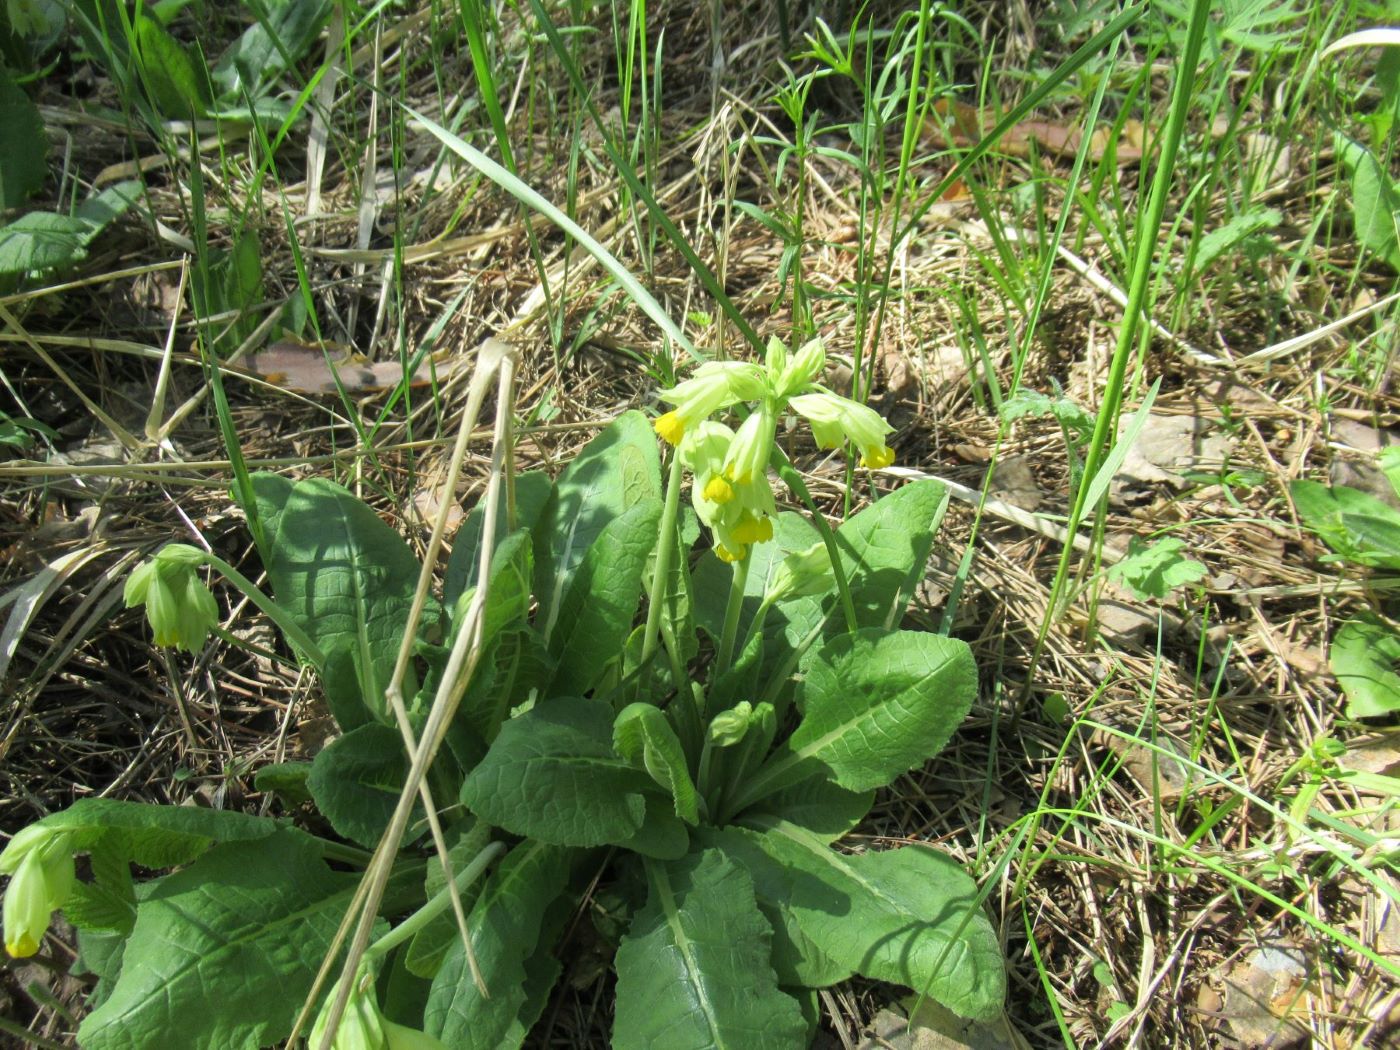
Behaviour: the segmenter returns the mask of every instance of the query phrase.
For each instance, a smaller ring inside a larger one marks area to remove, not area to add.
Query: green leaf
[[[278,821],[237,812],[206,809],[192,806],[167,806],[100,798],[81,799],[65,810],[50,815],[39,822],[44,827],[72,831],[74,850],[96,849],[99,845],[117,850],[122,857],[149,868],[164,868],[188,863],[216,843],[250,842],[270,836],[279,830]]]
[[[128,861],[118,836],[112,836],[111,841],[98,843],[90,847],[89,865],[93,878],[91,882],[76,881],[63,905],[64,916],[79,929],[114,931],[124,936],[130,933],[135,920],[137,899]]]
[[[850,588],[859,627],[897,627],[918,582],[923,578],[936,530],[946,509],[948,497],[945,487],[937,481],[919,480],[894,491],[849,520],[836,531],[837,545]]]
[[[454,608],[459,597],[475,580],[479,565],[482,530],[485,518],[485,506],[480,504],[472,510],[455,535],[444,579],[444,603],[449,609]],[[540,470],[521,474],[515,478],[516,528],[533,531],[537,527],[553,489],[550,478]],[[511,532],[507,520],[506,505],[503,497],[499,508],[496,535],[498,547]]]
[[[0,229],[0,274],[17,274],[65,267],[83,257],[87,225],[78,219],[48,212],[29,212]]]
[[[1284,219],[1278,208],[1256,207],[1233,216],[1223,225],[1212,230],[1200,240],[1194,265],[1197,273],[1203,272],[1220,257],[1240,243],[1263,230],[1277,227]]]
[[[42,187],[47,176],[48,143],[42,119],[36,106],[16,83],[4,65],[0,63],[0,211],[16,208]]]
[[[1370,617],[1344,623],[1333,639],[1330,652],[1330,666],[1348,700],[1347,713],[1350,718],[1365,718],[1382,716],[1400,710],[1400,675],[1396,672],[1400,663],[1400,635],[1383,622]]]
[[[549,639],[550,653],[557,661],[552,690],[559,693],[582,694],[592,690],[609,664],[620,658],[637,613],[643,572],[649,556],[657,544],[662,501],[644,498],[606,525],[599,533],[575,573],[559,607],[559,618]]]
[[[341,728],[348,731],[373,719],[389,722],[383,693],[390,680],[419,573],[419,563],[406,542],[367,505],[333,482],[317,478],[294,483],[275,474],[259,473],[252,477],[266,549],[261,551],[277,603],[291,615],[321,649],[326,659],[319,670],[330,708]],[[430,598],[423,623],[435,624],[440,614]]]
[[[766,768],[798,767],[812,759],[825,765],[838,785],[855,792],[882,786],[937,754],[969,711],[977,689],[977,671],[968,646],[959,640],[925,633],[867,628],[853,635],[843,635],[812,652],[797,694],[804,720]]]
[[[763,850],[789,872],[790,892],[785,901],[802,932],[834,961],[871,978],[903,985],[931,997],[961,1016],[987,1021],[1001,1013],[1006,990],[1005,969],[997,935],[980,907],[976,883],[952,859],[930,848],[915,846],[854,856],[837,853],[813,835],[780,821],[771,821],[759,841]]]
[[[486,755],[466,779],[460,799],[478,817],[509,832],[556,845],[591,846],[624,842],[640,828],[647,812],[643,792],[650,789],[650,780],[614,754],[612,743],[612,710],[605,702],[562,697],[549,700],[506,722]]]
[[[744,870],[714,849],[669,864],[647,863],[649,894],[617,952],[617,998],[613,1043],[617,1050],[679,1050],[795,1048],[803,1046],[807,1027],[797,1002],[780,991],[769,959],[772,929],[756,905],[752,881]]]
[[[1107,570],[1107,575],[1129,589],[1140,600],[1155,598],[1163,601],[1176,588],[1202,579],[1207,573],[1206,565],[1184,556],[1185,542],[1179,538],[1169,537],[1148,545],[1136,537],[1131,537],[1127,555]]]
[[[515,847],[488,880],[467,918],[472,946],[490,996],[483,999],[470,974],[464,949],[459,940],[453,943],[435,976],[425,1012],[425,1031],[459,1050],[502,1050],[519,1045],[526,1033],[520,1015],[530,1001],[530,988],[541,976],[533,958],[548,954],[539,950],[542,918],[563,889],[569,875],[569,851],[528,840]]]
[[[307,781],[311,771],[311,763],[302,760],[270,764],[259,769],[254,776],[254,789],[259,792],[271,792],[281,797],[285,804],[298,805],[311,800],[311,795],[307,787]]]
[[[1300,517],[1305,525],[1317,533],[1324,542],[1344,558],[1363,566],[1387,568],[1400,571],[1400,512],[1367,493],[1346,486],[1328,487],[1312,481],[1298,480],[1290,483],[1290,493]]]
[[[778,818],[804,829],[825,841],[834,841],[855,828],[868,813],[874,801],[874,790],[850,791],[823,777],[812,777],[768,795],[749,812],[758,820]]]
[[[656,440],[644,415],[630,410],[619,417],[584,447],[557,480],[538,529],[535,555],[536,595],[541,605],[537,619],[548,639],[558,624],[561,604],[585,556],[605,527],[641,500],[661,497],[660,468]]]
[[[435,977],[453,942],[459,938],[459,931],[454,911],[450,908],[437,916],[415,934],[404,954],[405,965],[412,974],[430,981]],[[472,821],[467,829],[461,832],[449,848],[454,873],[460,873],[488,844],[491,830],[484,822]],[[441,863],[435,853],[428,861],[428,870],[424,882],[424,899],[431,899],[446,886]],[[469,917],[485,881],[478,878],[461,893],[464,910]]]
[[[370,723],[358,727],[330,743],[315,757],[307,784],[317,807],[339,835],[368,848],[376,847],[390,821],[407,774],[408,761],[399,731],[377,723]]]
[[[175,1032],[180,1046],[194,1050],[252,1050],[285,1039],[354,890],[356,877],[332,872],[321,859],[319,847],[304,836],[282,831],[255,844],[237,843],[216,847],[189,867],[159,881],[139,905],[135,925],[124,950],[121,970],[109,998],[82,1022],[78,1038],[85,1050],[140,1050],[169,1044]]]
[[[532,689],[543,688],[553,675],[554,664],[539,634],[528,626],[501,632],[490,642],[468,687],[456,718],[458,724],[467,726],[484,745],[494,740],[513,707],[525,701]]]
[[[613,728],[614,747],[617,753],[635,767],[644,769],[650,777],[668,793],[674,801],[676,815],[693,826],[698,822],[698,798],[678,736],[661,709],[650,703],[637,702],[627,706],[618,715]]]
[[[773,929],[771,961],[781,984],[793,987],[824,988],[846,980],[856,972],[855,966],[839,963],[818,946],[805,932],[792,906],[794,873],[763,848],[763,836],[757,832],[733,826],[721,829],[707,826],[697,834],[698,845],[720,850],[749,874],[753,882],[757,903]]]
[[[222,98],[241,102],[245,95],[255,98],[272,82],[306,54],[316,41],[334,9],[333,0],[281,0],[264,6],[265,17],[247,29],[223,54],[211,74]]]
[[[1334,135],[1335,149],[1351,179],[1351,198],[1357,242],[1383,259],[1395,270],[1400,271],[1400,235],[1397,231],[1397,218],[1400,214],[1400,190],[1377,158],[1361,144],[1339,132]]]
[[[180,43],[154,19],[143,13],[136,18],[135,29],[136,52],[140,63],[143,82],[153,104],[161,116],[174,119],[189,119],[206,115],[208,102],[207,73],[201,66],[197,71],[195,61]]]

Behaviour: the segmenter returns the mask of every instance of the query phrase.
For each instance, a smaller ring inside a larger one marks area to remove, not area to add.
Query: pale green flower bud
[[[197,571],[204,559],[203,552],[184,544],[168,544],[133,572],[126,582],[124,596],[127,608],[143,605],[157,645],[178,647],[192,653],[198,651],[219,619],[217,602]]]
[[[32,824],[14,838],[0,857],[0,872],[11,875],[3,903],[3,922],[6,951],[14,958],[30,957],[37,952],[54,912],[67,901],[76,880],[70,833]]]
[[[785,399],[797,394],[819,379],[825,367],[826,357],[823,344],[819,337],[803,345],[787,363],[779,376],[773,382],[775,394],[780,398]]]
[[[741,701],[733,707],[716,715],[711,721],[708,732],[710,741],[717,747],[730,747],[740,742],[748,731],[753,715],[753,707],[749,701]]]
[[[740,427],[729,447],[724,462],[723,473],[728,480],[741,486],[765,478],[767,467],[771,455],[776,425],[775,417],[766,406],[748,417]]]
[[[788,357],[786,348],[780,337],[772,336],[767,344],[765,358],[765,367],[770,385],[775,383],[788,365]]]
[[[765,600],[772,602],[778,602],[798,597],[823,594],[831,588],[834,578],[829,552],[823,542],[817,542],[805,551],[791,553],[780,563],[769,584]]]
[[[445,1044],[426,1033],[391,1022],[381,1012],[376,999],[374,974],[367,964],[361,963],[329,1050],[446,1050]],[[309,1050],[319,1050],[329,1025],[329,1017],[340,986],[338,981],[326,998],[308,1037]]]

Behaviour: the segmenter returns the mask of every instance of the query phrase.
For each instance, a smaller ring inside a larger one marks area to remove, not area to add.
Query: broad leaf
[[[1400,675],[1396,672],[1400,664],[1400,635],[1385,623],[1369,618],[1347,622],[1339,629],[1331,644],[1330,659],[1331,668],[1347,698],[1347,715],[1352,718],[1380,717],[1400,710]]]
[[[169,119],[190,119],[204,115],[209,101],[207,87],[208,75],[201,64],[196,70],[196,60],[157,20],[142,12],[135,21],[135,41],[141,69],[141,79],[159,116]]]
[[[1365,566],[1400,570],[1400,512],[1365,492],[1346,486],[1328,487],[1316,482],[1298,479],[1290,484],[1290,493],[1303,523],[1318,534],[1331,548],[1346,559]]]
[[[19,207],[25,199],[42,187],[47,174],[48,143],[42,119],[36,106],[14,81],[9,71],[0,63],[0,212]]]
[[[950,857],[921,845],[852,856],[835,852],[816,837],[780,821],[772,821],[759,841],[764,851],[788,871],[791,892],[784,902],[803,933],[834,961],[874,979],[893,982],[929,995],[961,1016],[985,1020],[1000,1014],[1006,990],[1004,963],[997,936],[980,907],[976,883]]]
[[[794,872],[763,848],[763,836],[757,832],[731,826],[723,829],[708,827],[697,834],[698,845],[718,849],[746,870],[753,882],[757,903],[773,929],[771,961],[781,984],[786,986],[816,988],[828,987],[851,977],[856,971],[855,965],[838,962],[817,945],[806,933],[792,904]]]
[[[359,727],[336,739],[316,755],[307,784],[317,807],[338,834],[368,848],[376,847],[390,821],[407,774],[408,761],[401,735],[398,731],[377,723],[371,723]]]
[[[642,574],[649,556],[657,544],[662,505],[660,500],[643,499],[603,527],[575,572],[559,608],[559,618],[549,639],[550,654],[557,660],[553,692],[580,696],[593,688],[610,662],[619,659],[632,628],[642,590]]]
[[[698,798],[678,736],[661,709],[650,703],[636,702],[623,709],[618,715],[613,728],[614,747],[617,753],[635,767],[642,769],[673,798],[676,815],[692,825],[698,823]]]
[[[434,978],[452,945],[460,936],[455,914],[450,906],[416,933],[404,954],[404,962],[410,973],[428,980]],[[459,875],[489,843],[490,827],[476,820],[460,833],[448,850],[455,875]],[[431,899],[447,886],[440,859],[434,854],[429,860],[424,885],[425,899]],[[461,892],[464,909],[469,918],[475,901],[482,890],[485,879],[478,878]]]
[[[79,1029],[79,1043],[87,1050],[140,1050],[169,1043],[172,1033],[179,1033],[178,1045],[194,1050],[252,1050],[285,1039],[354,890],[356,877],[333,873],[321,859],[319,847],[305,837],[282,831],[253,845],[240,843],[218,846],[189,867],[159,881],[140,904],[134,928],[124,949],[120,973],[107,1000],[86,1018]]]
[[[538,529],[535,561],[536,595],[541,605],[537,620],[548,639],[557,625],[561,603],[586,553],[605,527],[637,502],[661,496],[660,469],[656,440],[644,415],[631,410],[618,417],[579,452],[557,480]]]
[[[617,999],[613,1043],[617,1050],[760,1050],[803,1046],[807,1027],[797,1002],[780,991],[769,958],[772,930],[756,905],[752,882],[744,870],[713,849],[670,864],[648,863],[649,896],[617,951]]]
[[[255,12],[261,8],[266,18],[249,27],[222,56],[210,75],[224,98],[240,100],[246,95],[255,98],[263,88],[306,54],[319,35],[334,8],[333,0],[275,0],[265,5],[251,8]]]
[[[460,798],[477,817],[513,833],[556,845],[591,846],[624,842],[640,829],[647,811],[643,791],[654,791],[647,776],[629,765],[612,751],[612,709],[602,701],[563,698],[546,701],[504,724],[489,751],[464,782]]]
[[[493,741],[514,706],[525,701],[532,689],[545,686],[552,676],[554,665],[539,634],[531,628],[524,626],[502,632],[490,641],[465,694],[457,716],[458,724],[466,726],[484,744]]]
[[[383,693],[389,682],[419,574],[419,563],[403,539],[364,503],[339,486],[320,478],[295,483],[274,474],[258,473],[252,477],[267,549],[261,551],[277,601],[320,647],[326,659],[320,670],[328,703],[341,728],[347,731],[372,719],[389,722]],[[436,604],[430,601],[424,619],[429,625],[438,619]]]
[[[747,785],[750,802],[804,778],[818,762],[840,786],[856,792],[882,786],[937,754],[967,714],[976,695],[977,673],[969,648],[962,641],[926,633],[868,628],[851,635],[842,635],[811,653],[796,696],[805,716],[796,731]]]
[[[50,815],[39,822],[44,827],[72,831],[74,850],[94,850],[100,845],[116,852],[123,858],[149,868],[164,868],[188,863],[217,843],[250,842],[270,836],[280,829],[277,820],[242,813],[187,806],[166,806],[99,798],[81,799],[65,810]]]
[[[758,820],[777,818],[804,829],[825,841],[834,841],[854,829],[869,812],[874,800],[874,790],[850,791],[823,777],[811,777],[771,794],[755,806],[751,813]]]
[[[455,534],[444,580],[444,603],[450,609],[454,607],[459,596],[474,583],[479,569],[482,530],[485,519],[485,505],[478,504]],[[534,531],[543,513],[552,491],[552,484],[548,476],[541,471],[522,473],[515,478],[516,528]],[[498,547],[511,532],[507,519],[506,500],[502,498],[499,508],[495,542]]]
[[[1384,260],[1395,270],[1400,271],[1400,234],[1397,230],[1397,222],[1400,218],[1400,188],[1390,177],[1389,173],[1376,156],[1359,143],[1339,132],[1334,135],[1335,148],[1351,179],[1351,198],[1357,242]]]
[[[48,212],[31,212],[0,228],[0,274],[17,274],[63,267],[82,258],[88,227],[80,219]]]
[[[530,1000],[531,974],[540,968],[531,961],[538,955],[548,956],[540,942],[541,923],[551,903],[561,894],[569,873],[568,851],[529,840],[515,847],[488,880],[467,918],[472,946],[490,997],[482,997],[472,978],[461,941],[453,942],[435,977],[425,1013],[425,1031],[459,1050],[501,1050],[520,1045],[528,1025],[519,1019]]]
[[[836,532],[837,546],[849,584],[859,627],[897,627],[919,581],[923,578],[935,534],[948,504],[947,490],[939,481],[919,480],[889,493],[842,525]]]

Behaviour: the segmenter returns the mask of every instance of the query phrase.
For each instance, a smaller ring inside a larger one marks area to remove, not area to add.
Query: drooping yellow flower
[[[883,440],[894,429],[874,410],[849,399],[824,391],[793,396],[788,403],[791,408],[810,422],[819,448],[838,448],[844,440],[850,440],[860,452],[862,465],[876,469],[890,465],[894,458],[894,452]]]
[[[697,424],[719,410],[743,401],[758,400],[766,395],[767,389],[763,369],[756,365],[743,362],[707,362],[698,368],[691,378],[660,394],[661,399],[674,404],[676,408],[659,417],[653,425],[659,435],[674,447],[680,445],[686,433]]]

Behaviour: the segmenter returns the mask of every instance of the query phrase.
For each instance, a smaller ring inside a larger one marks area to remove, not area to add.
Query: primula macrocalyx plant
[[[34,825],[25,829],[14,837],[0,856],[0,873],[10,876],[3,903],[3,920],[6,951],[13,958],[27,958],[37,952],[53,912],[65,904],[75,880],[75,874],[70,835]]]
[[[220,617],[214,596],[197,572],[207,556],[196,548],[181,544],[168,544],[129,576],[124,589],[124,597],[127,608],[143,605],[157,645],[177,647],[193,653],[200,649]]]
[[[397,1024],[387,1019],[380,1010],[375,994],[373,973],[366,967],[362,966],[330,1043],[330,1050],[447,1050],[442,1042],[424,1032]],[[330,1008],[336,996],[336,989],[332,989],[310,1032],[309,1046],[316,1049],[322,1046],[328,1027]]]
[[[837,448],[848,440],[859,450],[862,465],[873,468],[889,466],[895,455],[883,440],[893,429],[876,411],[824,388],[818,380],[826,362],[821,340],[811,340],[791,356],[776,337],[769,344],[763,366],[745,362],[706,362],[692,376],[659,396],[676,407],[657,418],[653,426],[660,436],[678,449],[683,464],[695,478],[693,501],[698,516],[714,534],[716,554],[725,562],[743,561],[751,545],[772,540],[776,508],[767,472],[778,419],[791,411],[809,420],[820,448]],[[707,417],[741,403],[751,404],[751,412],[736,432]]]

